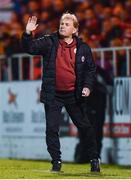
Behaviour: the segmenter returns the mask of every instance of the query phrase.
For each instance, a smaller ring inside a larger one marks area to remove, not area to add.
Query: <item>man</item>
[[[95,130],[97,146],[97,150],[99,157],[101,154],[102,147],[103,133],[103,128],[105,120],[107,101],[107,94],[109,99],[109,96],[112,96],[111,90],[113,86],[113,80],[111,76],[111,74],[104,69],[98,65],[97,64],[96,73],[96,80],[94,88],[95,89],[87,99],[86,104],[87,102],[87,114],[88,118],[93,126]],[[76,147],[75,156],[75,162],[82,163],[86,163],[89,161],[88,156],[88,151],[86,151],[85,146],[85,144],[88,142],[84,142],[83,139],[85,135],[83,134],[81,135],[80,133],[79,138],[79,142]],[[107,87],[109,87],[110,85],[110,92],[109,90]]]
[[[59,31],[50,35],[45,35],[37,39],[33,39],[31,32],[35,30],[38,26],[36,17],[29,18],[26,28],[26,32],[24,32],[22,38],[22,42],[23,46],[28,53],[42,55],[43,57],[43,73],[41,91],[41,95],[40,99],[42,103],[44,103],[46,118],[46,140],[48,152],[50,153],[52,160],[52,171],[59,172],[61,169],[62,162],[61,161],[61,155],[59,137],[59,128],[61,117],[61,110],[64,105],[73,122],[77,127],[82,132],[86,134],[85,138],[87,142],[87,146],[84,148],[87,148],[90,155],[91,169],[92,172],[100,172],[100,169],[98,156],[95,137],[95,134],[91,125],[85,115],[85,111],[86,105],[84,99],[89,96],[93,86],[95,75],[95,70],[96,68],[92,58],[91,49],[75,35],[78,33],[78,21],[75,15],[70,13],[66,13],[61,16],[60,22]]]

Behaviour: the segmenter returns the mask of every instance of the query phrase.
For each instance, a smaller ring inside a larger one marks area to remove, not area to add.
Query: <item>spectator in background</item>
[[[46,11],[51,12],[53,7],[52,6],[52,0],[41,0],[41,9]]]
[[[7,34],[8,37],[8,35],[7,26],[3,23],[0,23],[0,54],[4,54],[4,40]]]
[[[106,7],[103,9],[102,16],[101,14],[102,17],[101,19],[103,23],[104,20],[109,20],[112,16],[112,8],[110,7]]]
[[[10,42],[9,41],[8,38],[9,40],[9,35],[8,30],[9,32],[9,26],[6,25],[8,24],[0,23],[0,55],[6,54],[5,53],[5,49],[6,43]],[[7,81],[8,79],[8,75],[7,77],[8,73],[8,67],[7,58],[5,57],[6,58],[1,58],[0,61],[0,79],[3,81]]]
[[[7,56],[11,56],[12,54],[21,53],[22,51],[20,43],[20,39],[23,29],[22,25],[20,24],[22,23],[16,22],[15,21],[12,27],[10,23],[10,34],[8,36],[8,43],[6,42],[5,48],[5,52]]]
[[[90,36],[89,35],[89,31],[87,29],[83,28],[82,27],[79,33],[80,39],[81,37],[86,44],[88,41]]]
[[[109,31],[110,40],[114,39],[115,38],[121,38],[123,34],[123,30],[122,23],[121,19],[117,16],[112,16],[111,19],[111,26],[112,28],[110,32]]]
[[[63,0],[56,0],[52,2],[53,10],[54,8],[54,13],[56,17],[57,19],[58,17],[57,21],[60,17],[61,15],[65,10],[64,8],[64,4]]]
[[[125,9],[129,17],[130,20],[131,18],[130,14],[131,6],[131,0],[126,0],[125,3]]]
[[[39,1],[34,0],[30,0],[28,3],[28,11],[30,14],[31,16],[31,14],[35,15],[35,13],[38,13],[40,9],[40,3],[37,2]]]
[[[68,10],[70,12],[74,12],[75,8],[75,6],[76,2],[75,4],[73,0],[64,0],[64,4],[65,10]]]
[[[10,22],[17,23],[17,22],[21,22],[21,16],[14,11],[12,11],[10,19]]]
[[[126,59],[126,51],[124,50],[120,50],[116,51],[116,64],[117,70],[116,75],[119,76],[126,76],[127,69],[126,66],[126,62],[127,64]],[[120,47],[124,44],[123,43],[122,39],[118,38],[115,38],[111,40],[110,43],[111,47]]]
[[[8,81],[8,75],[7,77],[8,71],[8,67],[7,58],[5,57],[4,59],[4,57],[0,59],[0,79],[3,81]],[[8,33],[2,33],[2,31],[0,31],[0,54],[4,54],[2,53],[5,52],[5,48],[6,42],[8,43],[9,42],[8,38],[9,40],[9,36]]]
[[[101,32],[101,38],[100,43],[102,47],[109,47],[110,37],[110,33],[112,29],[112,25],[110,19],[105,19],[104,21],[103,19],[103,23],[101,29],[102,34]]]
[[[103,13],[105,8],[104,7],[102,4],[103,3],[98,3],[98,2],[93,5],[93,10],[99,20],[102,20],[103,18]]]
[[[14,22],[13,26],[10,25],[10,35],[6,36],[6,38],[4,42],[4,51],[7,57],[11,57],[14,54],[22,53],[23,52],[21,46],[20,41],[20,37],[22,33],[23,29],[21,24],[18,22]],[[11,59],[10,65],[11,63],[12,76],[12,80],[18,80],[19,78],[19,73],[18,58],[11,58],[10,61]],[[25,71],[24,73],[26,73]]]
[[[99,34],[100,33],[99,29],[100,31],[100,26],[99,21],[98,21],[96,16],[93,10],[93,9],[90,8],[86,10],[85,13],[85,28],[87,28],[89,30],[90,34]]]
[[[126,46],[131,46],[131,28],[129,28],[125,30],[123,37],[123,44]]]

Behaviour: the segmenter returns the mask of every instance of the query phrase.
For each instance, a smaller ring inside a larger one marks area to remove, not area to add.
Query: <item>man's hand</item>
[[[33,16],[29,18],[28,21],[28,22],[26,26],[26,33],[29,34],[36,29],[38,25],[37,22],[37,17],[35,16]]]
[[[84,89],[83,87],[82,94],[83,97],[88,97],[90,94],[90,89],[86,87]]]

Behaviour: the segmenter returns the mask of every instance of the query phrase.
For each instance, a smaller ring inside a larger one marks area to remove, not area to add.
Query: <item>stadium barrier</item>
[[[15,80],[33,80],[40,79],[41,75],[41,68],[42,62],[41,64],[42,57],[40,56],[32,56],[28,54],[15,54],[7,58],[5,55],[0,55],[0,81],[2,80],[6,80],[10,81]],[[92,49],[93,55],[96,62],[96,64],[98,64],[105,69],[111,73],[112,73],[112,76],[130,76],[131,74],[131,62],[130,64],[131,58],[131,47],[114,47],[112,48],[104,48]],[[125,71],[124,72],[124,73],[121,72]]]

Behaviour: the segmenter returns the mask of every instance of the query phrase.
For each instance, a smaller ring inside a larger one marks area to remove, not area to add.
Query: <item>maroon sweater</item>
[[[75,83],[76,79],[75,70],[75,64],[76,46],[76,41],[75,38],[71,44],[67,44],[65,41],[61,40],[59,41],[59,45],[57,53],[56,62],[56,90],[61,91],[71,91],[75,89]]]

